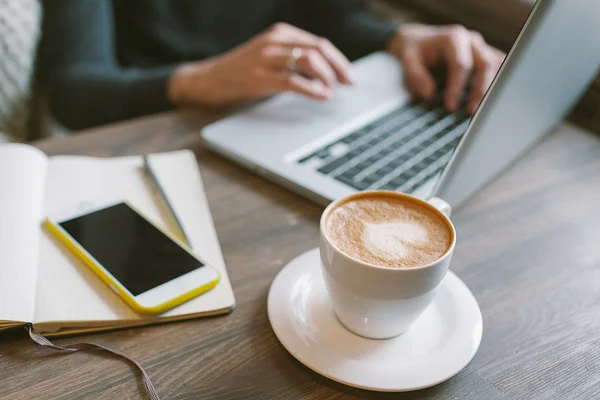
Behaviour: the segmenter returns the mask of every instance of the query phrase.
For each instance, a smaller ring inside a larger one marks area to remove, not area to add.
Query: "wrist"
[[[386,44],[386,50],[391,53],[396,54],[401,54],[407,40],[411,40],[412,37],[414,37],[415,33],[419,33],[423,34],[428,32],[424,31],[428,27],[419,23],[405,23],[399,26],[394,35],[392,35]]]
[[[403,36],[403,26],[400,26],[391,37],[387,40],[385,49],[389,52],[393,54],[398,54],[398,53],[402,46]]]
[[[208,76],[210,72],[210,62],[199,62],[185,63],[176,68],[170,78],[168,83],[167,94],[169,101],[178,106],[184,106],[197,104],[203,100],[198,98],[198,94],[206,93],[206,85],[210,80]]]
[[[170,102],[178,106],[183,104],[186,96],[185,88],[188,86],[189,78],[189,69],[190,67],[187,63],[176,68],[173,72],[171,76],[168,81],[167,90],[167,96]]]

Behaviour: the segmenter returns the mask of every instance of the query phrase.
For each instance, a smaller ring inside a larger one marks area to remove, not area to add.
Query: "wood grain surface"
[[[561,127],[454,214],[459,239],[451,269],[469,285],[480,305],[485,323],[482,345],[472,362],[454,378],[432,388],[405,394],[381,394],[346,387],[314,373],[290,356],[275,337],[268,322],[266,305],[269,286],[281,267],[300,253],[317,246],[319,206],[242,169],[203,148],[198,131],[209,118],[193,113],[171,113],[38,143],[46,153],[110,156],[189,148],[196,153],[238,305],[232,315],[56,340],[61,345],[84,340],[106,345],[135,357],[146,367],[163,399],[359,399],[371,398],[408,399],[600,399],[600,140],[595,136],[567,125]],[[0,335],[0,399],[139,399],[145,396],[139,374],[125,362],[100,353],[61,355],[34,345],[21,331]]]

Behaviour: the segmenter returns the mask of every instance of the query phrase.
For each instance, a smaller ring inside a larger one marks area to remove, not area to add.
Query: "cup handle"
[[[451,213],[452,211],[451,207],[447,202],[442,199],[435,197],[430,199],[429,198],[428,203],[429,203],[435,207],[445,215],[449,218],[451,217]]]

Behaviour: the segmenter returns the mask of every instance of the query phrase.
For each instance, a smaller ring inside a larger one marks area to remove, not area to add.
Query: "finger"
[[[353,84],[355,79],[354,78],[352,70],[352,66],[350,62],[344,54],[328,40],[323,38],[319,38],[317,47],[333,68],[335,72],[339,82],[346,84]]]
[[[298,72],[315,79],[319,79],[324,84],[330,87],[334,85],[337,79],[334,71],[330,65],[317,50],[304,50],[296,62]],[[271,67],[279,71],[286,69],[291,53],[290,48],[271,46],[265,53],[269,59],[267,61]]]
[[[321,80],[326,86],[333,86],[337,79],[336,74],[330,64],[325,59],[320,52],[314,50],[310,50],[305,52],[299,59],[297,63],[300,71],[313,78]]]
[[[494,47],[487,47],[491,49],[493,56],[493,65],[496,72],[497,73],[500,69],[504,62],[506,57],[506,53]]]
[[[446,107],[451,111],[455,111],[457,108],[473,67],[473,58],[471,46],[471,39],[468,31],[464,27],[457,26],[450,29],[443,44],[444,53],[448,67],[448,79],[445,99]]]
[[[309,38],[301,39],[290,38],[283,41],[281,44],[289,47],[291,52],[292,47],[299,47],[308,50],[315,50],[321,53],[325,60],[328,62],[335,73],[337,81],[344,84],[353,84],[354,80],[352,69],[352,66],[345,56],[332,44],[325,39],[314,38],[314,40]]]
[[[323,85],[321,81],[308,79],[299,75],[286,72],[280,72],[271,74],[269,85],[273,91],[288,91],[295,92],[310,98],[317,100],[327,100],[333,96],[333,91],[329,88]]]
[[[305,49],[313,49],[319,51],[331,66],[335,73],[338,81],[345,84],[351,84],[354,80],[350,61],[344,56],[342,52],[326,39],[317,36],[291,25],[285,24],[275,24],[269,31],[266,36],[267,40],[273,43],[291,48],[298,47]]]
[[[424,62],[419,51],[414,47],[407,47],[401,54],[400,59],[405,77],[406,82],[408,86],[415,94],[423,99],[428,100],[432,98],[435,93],[436,89],[435,81]]]
[[[492,82],[496,74],[498,64],[495,59],[495,55],[490,47],[485,42],[479,33],[473,33],[472,50],[474,65],[474,73],[473,86],[467,106],[467,110],[470,114],[474,114],[478,106]]]

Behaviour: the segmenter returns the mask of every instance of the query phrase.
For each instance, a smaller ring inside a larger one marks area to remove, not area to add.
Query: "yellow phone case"
[[[220,276],[219,271],[209,265],[204,266],[214,269],[217,274],[217,278],[213,281],[189,291],[155,306],[151,307],[147,307],[140,304],[136,301],[133,295],[123,288],[121,284],[108,274],[105,271],[95,259],[82,250],[79,244],[59,226],[46,217],[43,224],[56,238],[70,250],[93,271],[127,304],[135,311],[140,314],[153,315],[159,314],[186,302],[208,291],[216,286],[220,280]],[[184,247],[170,234],[154,224],[129,204],[127,205],[169,238],[174,241],[185,251],[189,251]]]

